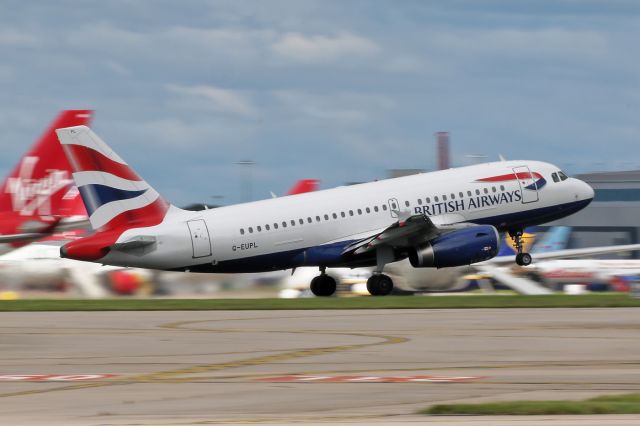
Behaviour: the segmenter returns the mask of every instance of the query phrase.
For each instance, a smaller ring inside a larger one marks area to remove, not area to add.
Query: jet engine
[[[417,268],[430,267],[442,268],[467,265],[487,260],[493,258],[498,252],[501,240],[498,231],[491,225],[478,225],[445,233],[423,245],[417,246],[409,251],[409,259],[412,266]]]

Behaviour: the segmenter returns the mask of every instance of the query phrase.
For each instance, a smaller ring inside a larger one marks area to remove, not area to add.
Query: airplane
[[[57,140],[55,128],[89,124],[92,116],[92,110],[63,110],[39,139],[22,158],[2,184],[0,192],[0,252],[6,252],[60,231],[88,225],[86,210],[71,177],[71,168]]]
[[[500,232],[508,232],[517,247],[516,264],[531,264],[531,255],[523,250],[523,229],[567,216],[585,208],[593,199],[594,191],[587,183],[567,176],[555,165],[537,161],[501,161],[367,183],[195,212],[187,212],[170,204],[88,127],[75,126],[56,130],[64,151],[73,167],[73,177],[87,209],[94,234],[65,244],[60,250],[61,257],[113,265],[177,271],[234,273],[270,271],[317,265],[321,273],[311,281],[310,288],[316,296],[331,296],[336,290],[336,281],[325,273],[327,267],[376,266],[366,285],[371,295],[387,295],[393,288],[392,279],[383,273],[385,265],[408,257],[412,266],[440,268],[473,264],[493,258],[499,251]]]

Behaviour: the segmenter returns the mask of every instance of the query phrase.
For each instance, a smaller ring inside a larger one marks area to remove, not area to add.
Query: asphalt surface
[[[236,423],[396,424],[425,422],[450,425],[640,425],[640,416],[562,416],[479,418],[473,417],[434,417],[415,415],[418,410],[437,403],[530,399],[581,399],[599,395],[640,391],[640,309],[524,309],[304,311],[128,312],[0,313],[0,425],[181,425]]]

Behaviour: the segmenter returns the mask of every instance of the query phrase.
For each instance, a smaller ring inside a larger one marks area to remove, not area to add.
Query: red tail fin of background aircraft
[[[296,182],[292,188],[288,191],[286,195],[293,195],[315,191],[318,187],[320,182],[319,180],[311,179],[304,179]]]
[[[55,129],[79,125],[89,125],[92,114],[92,110],[67,110],[61,112],[40,138],[23,157],[3,183],[0,195],[0,212],[10,211],[23,216],[63,216],[67,214],[73,214],[77,212],[77,190],[72,189],[73,185],[69,163],[58,141]]]
[[[0,191],[0,242],[7,242],[17,246],[54,232],[63,218],[74,216],[86,216],[86,212],[72,178],[70,165],[58,141],[55,129],[64,127],[89,124],[92,116],[92,110],[67,110],[61,112],[49,127],[22,158],[2,184]]]

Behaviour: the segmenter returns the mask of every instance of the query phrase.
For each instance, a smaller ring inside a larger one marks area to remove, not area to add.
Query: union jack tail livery
[[[87,126],[76,126],[56,130],[59,140],[70,163],[74,179],[87,210],[92,228],[101,232],[156,225],[162,221],[168,209],[169,205],[149,184],[140,177]]]

